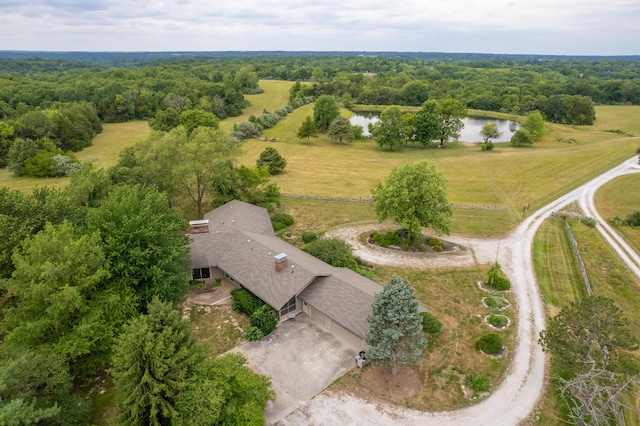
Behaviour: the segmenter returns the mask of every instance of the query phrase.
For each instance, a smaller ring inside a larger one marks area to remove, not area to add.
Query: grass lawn
[[[451,270],[426,270],[376,267],[374,271],[380,283],[386,283],[395,274],[407,278],[415,289],[418,298],[443,324],[442,330],[434,336],[426,334],[429,344],[422,363],[414,369],[420,381],[420,386],[416,386],[414,394],[400,399],[397,394],[389,393],[383,387],[370,385],[372,375],[380,373],[367,366],[363,370],[355,369],[336,382],[331,389],[344,391],[375,400],[383,399],[404,406],[429,411],[449,410],[472,404],[472,400],[464,396],[460,384],[466,375],[473,372],[488,376],[494,387],[499,383],[509,366],[511,358],[491,359],[475,348],[475,342],[483,333],[496,332],[502,334],[508,348],[513,348],[513,337],[514,323],[504,331],[493,331],[484,321],[485,316],[499,311],[486,308],[482,303],[482,297],[489,295],[478,288],[476,282],[484,278],[486,271],[480,268],[459,268]],[[512,307],[500,312],[514,321],[516,314]],[[511,293],[498,293],[513,303]]]
[[[612,298],[630,321],[630,330],[640,342],[640,312],[637,308],[640,304],[640,282],[627,268],[603,239],[595,228],[591,228],[573,219],[570,224],[580,250],[594,294]],[[544,224],[536,236],[534,247],[534,259],[538,281],[549,315],[555,315],[564,306],[583,297],[586,293],[582,280],[578,272],[575,258],[565,233],[563,219],[554,218]],[[534,415],[537,425],[555,425],[566,424],[558,420],[564,407],[554,386],[549,384]],[[631,419],[629,424],[640,424],[638,417]],[[551,376],[558,373],[552,364]]]
[[[603,185],[595,194],[595,202],[599,213],[604,220],[609,220],[617,216],[624,219],[629,214],[636,210],[640,210],[640,174],[632,174],[621,176]],[[640,252],[640,228],[634,228],[626,226],[621,226],[615,229],[619,233],[632,245],[636,251]]]
[[[103,132],[96,136],[91,146],[75,154],[78,160],[91,162],[96,167],[109,167],[117,163],[120,151],[126,147],[134,145],[137,141],[145,139],[151,131],[146,121],[133,121],[124,123],[109,123],[103,124]],[[48,186],[62,188],[68,184],[70,178],[15,178],[8,169],[0,169],[0,186],[6,186],[12,189],[17,189],[26,192],[31,192],[35,186]]]
[[[289,89],[294,83],[290,81],[270,80],[260,80],[259,85],[265,92],[261,94],[251,95],[243,95],[252,105],[243,110],[243,114],[237,117],[233,117],[223,120],[220,125],[221,129],[228,131],[232,131],[233,125],[249,120],[250,115],[258,116],[265,110],[273,113],[276,109],[284,107],[289,102]]]
[[[549,131],[542,141],[531,147],[515,148],[502,144],[490,153],[481,152],[478,148],[454,143],[448,144],[446,149],[426,148],[411,146],[394,151],[380,150],[373,141],[356,141],[347,146],[334,145],[325,135],[311,139],[311,145],[295,137],[301,120],[314,112],[310,104],[291,113],[272,128],[264,132],[266,136],[278,138],[278,142],[244,141],[245,154],[239,160],[244,164],[253,166],[261,151],[268,146],[275,147],[287,161],[285,172],[273,178],[283,192],[319,196],[368,197],[373,186],[387,176],[392,168],[408,161],[434,160],[447,178],[450,201],[454,203],[507,206],[510,212],[495,220],[488,231],[480,229],[482,225],[475,224],[466,232],[495,235],[510,229],[523,218],[523,207],[530,204],[532,211],[632,156],[640,143],[623,135],[578,126],[546,125]],[[614,107],[620,109],[614,124],[625,129],[633,129],[634,108]],[[561,142],[570,139],[575,143]]]

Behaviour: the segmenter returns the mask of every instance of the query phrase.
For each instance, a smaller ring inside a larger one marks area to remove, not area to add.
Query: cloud
[[[294,3],[280,0],[239,0],[220,2],[205,0],[49,0],[23,1],[10,0],[0,3],[0,49],[65,50],[360,50],[484,51],[487,47],[496,52],[602,54],[637,53],[640,37],[636,27],[640,17],[639,6],[631,0],[538,0],[534,2],[518,0],[405,0],[401,2],[352,0],[301,0]]]

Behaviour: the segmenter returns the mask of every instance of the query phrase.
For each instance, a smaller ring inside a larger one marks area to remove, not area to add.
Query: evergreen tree
[[[315,123],[310,116],[307,116],[298,130],[297,137],[301,139],[307,138],[307,144],[310,144],[310,137],[318,137],[318,129]]]
[[[181,319],[180,312],[167,303],[162,303],[156,296],[148,307],[148,314],[139,317],[124,327],[123,332],[117,342],[111,371],[119,399],[118,404],[119,415],[116,419],[117,424],[130,425],[167,425],[176,415],[176,404],[181,393],[187,386],[187,379],[192,376],[194,369],[203,361],[203,352],[199,350],[191,333],[188,322]]]
[[[279,153],[276,148],[270,147],[266,147],[262,152],[256,162],[256,167],[261,168],[259,167],[265,166],[268,168],[269,174],[273,175],[281,172],[286,166],[287,162]]]
[[[370,328],[365,337],[368,347],[370,359],[374,367],[385,366],[391,367],[393,376],[396,374],[398,365],[417,365],[423,357],[422,351],[427,345],[427,339],[423,336],[422,318],[419,312],[419,305],[409,281],[400,277],[394,276],[382,292],[376,295],[373,304],[373,312],[368,318]]]
[[[342,116],[338,116],[331,124],[328,129],[328,133],[330,137],[333,142],[338,144],[349,143],[354,137],[351,124],[349,120]]]

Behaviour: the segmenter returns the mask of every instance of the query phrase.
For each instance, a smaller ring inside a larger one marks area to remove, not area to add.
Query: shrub
[[[351,246],[347,243],[337,238],[330,238],[328,239],[321,239],[313,241],[303,247],[304,251],[321,260],[335,267],[346,267],[354,270],[357,266],[357,260],[353,255]]]
[[[302,234],[302,240],[304,244],[308,244],[318,239],[318,234],[316,233],[309,232],[307,233]]]
[[[626,219],[624,221],[625,224],[632,227],[639,227],[640,225],[640,210],[637,210],[627,215]]]
[[[384,234],[381,234],[377,232],[374,232],[372,237],[373,241],[383,247],[387,247],[392,245],[395,246],[401,246],[401,238],[398,232],[394,231],[391,231]]]
[[[284,213],[276,213],[271,216],[271,221],[273,225],[275,230],[283,229],[293,224],[294,220],[292,216],[288,214]]]
[[[24,163],[23,175],[31,177],[55,177],[57,174],[56,166],[52,158],[52,153],[41,149],[36,155],[25,160]]]
[[[506,291],[510,289],[510,281],[503,275],[500,264],[496,262],[488,271],[487,276],[486,285],[495,289],[499,291]]]
[[[232,309],[237,312],[246,314],[251,315],[264,305],[266,305],[263,301],[244,288],[239,288],[231,291],[231,294],[233,302]]]
[[[438,252],[442,252],[444,249],[444,243],[440,240],[436,238],[429,237],[428,239],[427,237],[427,243],[434,251]]]
[[[596,227],[596,221],[594,218],[590,217],[585,217],[580,220],[583,224],[589,227],[594,228]]]
[[[251,315],[250,322],[250,327],[255,327],[259,329],[263,336],[270,334],[275,328],[278,322],[277,318],[273,315],[271,307],[265,304],[258,309]]]
[[[464,381],[464,385],[472,389],[474,393],[481,392],[491,392],[491,383],[489,377],[472,372],[466,376]]]
[[[487,354],[494,355],[498,354],[502,351],[503,345],[502,339],[499,334],[493,333],[484,334],[477,342],[477,348],[483,352]]]
[[[488,323],[493,326],[499,328],[503,328],[507,326],[509,322],[508,318],[504,315],[490,315],[487,320]]]
[[[256,327],[254,326],[249,326],[246,331],[246,332],[245,336],[248,341],[255,341],[260,340],[263,336],[262,332]]]
[[[494,147],[494,143],[491,141],[489,140],[485,142],[480,144],[481,148],[481,151],[491,151]]]
[[[75,162],[74,159],[66,155],[56,154],[51,157],[51,161],[52,160],[56,169],[56,176],[60,177],[65,176],[70,176],[71,172],[80,168],[79,163]]]
[[[507,305],[501,300],[496,299],[492,297],[485,297],[484,300],[485,305],[491,308],[501,308]]]
[[[420,314],[422,317],[423,331],[427,332],[431,334],[435,334],[439,332],[442,328],[442,323],[432,314],[428,312],[421,312]]]

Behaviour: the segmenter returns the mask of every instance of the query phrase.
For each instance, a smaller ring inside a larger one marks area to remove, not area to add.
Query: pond
[[[495,123],[500,133],[500,137],[492,140],[494,142],[509,142],[514,132],[520,128],[520,124],[512,120],[508,120],[480,117],[470,116],[462,119],[464,126],[461,131],[461,135],[458,141],[465,142],[483,142],[483,138],[479,135],[483,125],[490,123]],[[370,136],[368,130],[368,124],[379,121],[379,113],[353,112],[350,119],[351,125],[359,125],[363,127],[363,135]]]

